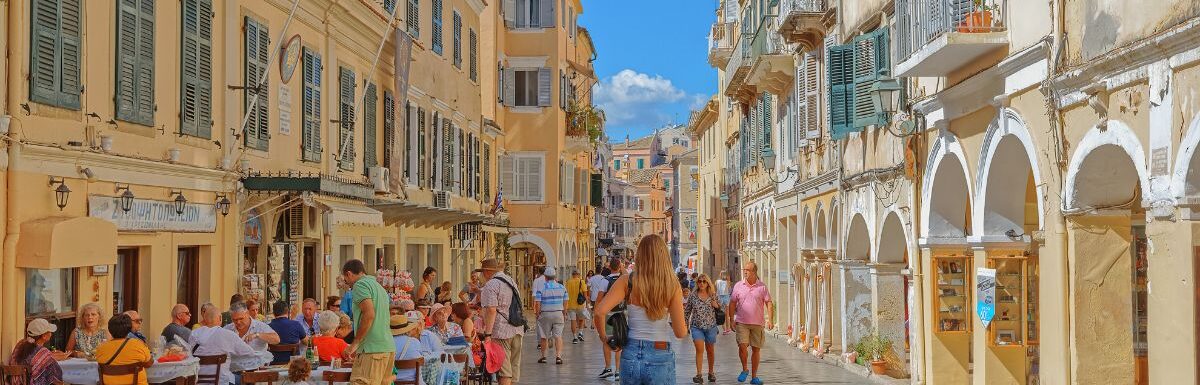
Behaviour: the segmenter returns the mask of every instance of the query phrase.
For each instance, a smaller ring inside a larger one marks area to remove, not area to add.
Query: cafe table
[[[146,369],[146,375],[149,383],[160,383],[167,382],[179,377],[192,377],[197,375],[199,367],[199,358],[189,357],[181,361],[161,363],[157,362]],[[63,381],[69,384],[86,385],[98,384],[99,380],[99,366],[97,362],[79,358],[73,358],[58,362],[63,372]]]

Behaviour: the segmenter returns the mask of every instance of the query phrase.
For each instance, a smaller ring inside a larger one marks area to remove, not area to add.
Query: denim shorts
[[[655,349],[654,342],[635,339],[630,339],[621,352],[620,359],[620,373],[622,385],[650,385],[671,384],[675,383],[675,353],[671,342],[667,342],[667,349],[663,350]]]
[[[728,306],[731,300],[731,295],[725,294],[727,295],[718,295],[718,299],[720,304],[723,306]]]
[[[693,341],[703,341],[709,344],[715,344],[719,333],[718,327],[714,326],[704,329],[693,326],[689,327],[689,328]]]

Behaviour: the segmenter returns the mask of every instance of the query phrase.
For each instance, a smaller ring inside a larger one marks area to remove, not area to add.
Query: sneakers
[[[763,382],[760,378],[756,377],[754,377],[750,382],[750,384],[755,385],[762,385],[763,383]]]
[[[696,384],[700,384],[704,382],[703,376],[698,374],[692,378],[692,382]]]
[[[708,382],[714,382],[716,381],[716,377],[714,373],[710,372],[709,374],[708,372]]]
[[[620,377],[619,373],[615,373],[608,379],[611,381],[616,382],[620,382]]]
[[[582,331],[578,332],[577,333],[576,338],[581,342],[585,341],[584,340],[584,337]]]
[[[571,342],[573,344],[578,344],[580,341],[581,340],[577,338],[573,338]]]
[[[598,376],[599,379],[605,379],[613,376],[616,375],[610,368],[605,368]]]
[[[738,375],[737,380],[740,383],[744,383],[749,376],[749,372],[747,371],[743,371]]]

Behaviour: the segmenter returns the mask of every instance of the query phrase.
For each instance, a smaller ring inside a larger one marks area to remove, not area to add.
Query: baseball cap
[[[33,337],[37,337],[47,333],[52,333],[57,331],[57,326],[50,323],[46,319],[36,318],[27,325],[27,336]]]

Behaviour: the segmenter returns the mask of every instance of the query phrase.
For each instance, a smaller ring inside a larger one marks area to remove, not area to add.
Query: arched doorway
[[[893,357],[885,357],[888,361],[890,369],[904,372],[908,372],[908,353],[910,348],[909,313],[909,277],[901,274],[901,270],[907,267],[908,257],[908,244],[905,228],[896,212],[889,212],[879,233],[879,243],[876,250],[875,263],[872,269],[874,284],[874,293],[873,312],[875,316],[875,327],[879,334],[891,340]]]
[[[842,287],[845,325],[843,330],[844,338],[844,349],[848,349],[870,333],[873,327],[871,281],[870,270],[866,265],[870,257],[872,244],[867,222],[862,214],[855,214],[850,223],[845,244],[845,252],[841,267]]]
[[[921,261],[926,290],[923,295],[931,300],[925,302],[928,315],[924,323],[930,335],[924,359],[928,381],[939,383],[970,383],[974,358],[972,352],[972,324],[974,320],[973,284],[972,280],[975,262],[968,254],[967,236],[971,235],[971,195],[968,182],[964,153],[958,139],[950,132],[943,132],[934,144],[926,173],[930,178],[922,186],[921,220],[923,247],[929,256],[929,261]]]
[[[1106,130],[1092,129],[1081,142],[1068,167],[1064,196],[1068,225],[1068,247],[1075,277],[1069,289],[1073,296],[1074,348],[1077,362],[1088,364],[1086,370],[1075,369],[1071,377],[1079,383],[1148,383],[1148,358],[1147,339],[1148,323],[1147,288],[1148,254],[1145,230],[1145,213],[1139,202],[1145,181],[1144,153],[1136,137],[1122,122],[1110,121]]]

